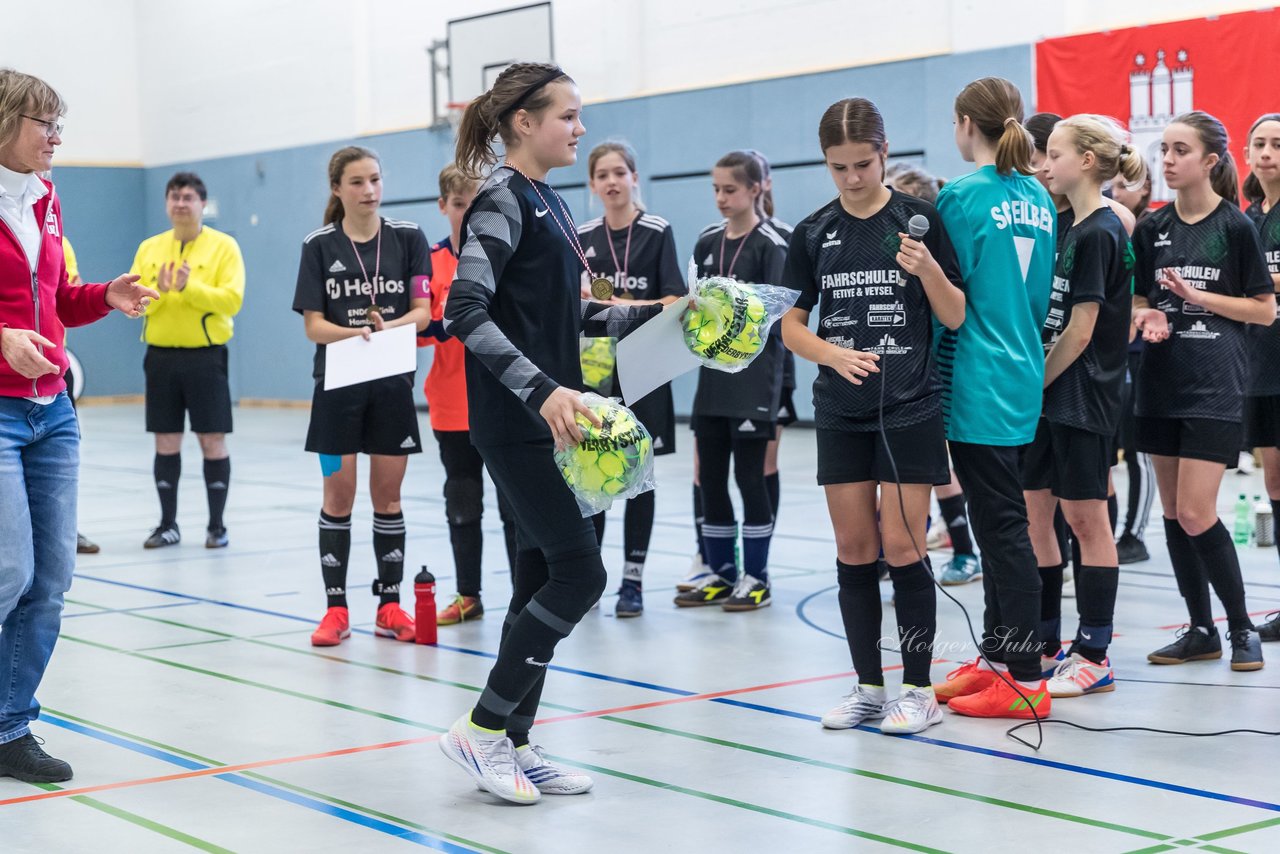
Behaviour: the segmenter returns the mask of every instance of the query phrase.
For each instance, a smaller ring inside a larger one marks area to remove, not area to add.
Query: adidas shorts
[[[691,420],[691,427],[697,437],[713,439],[719,438],[724,439],[745,440],[758,439],[767,441],[774,439],[776,432],[776,422],[756,419],[747,419],[725,416],[694,416]]]
[[[305,448],[309,452],[332,455],[369,454],[373,455],[400,456],[418,453],[422,450],[417,415],[413,397],[413,374],[404,374],[326,391],[321,381],[316,384]]]
[[[941,414],[936,414],[924,421],[911,426],[886,429],[887,448],[879,430],[851,432],[819,428],[817,432],[817,481],[820,486],[875,481],[892,483],[941,485],[951,482],[944,427]],[[897,470],[896,478],[887,450],[891,450]]]
[[[672,392],[669,384],[654,391],[630,406],[631,410],[648,431],[652,439],[654,456],[658,456],[674,453],[676,449],[675,418]]]

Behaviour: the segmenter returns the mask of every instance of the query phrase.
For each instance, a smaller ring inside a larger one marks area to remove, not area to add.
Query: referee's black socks
[[[403,579],[404,555],[406,532],[404,518],[402,512],[390,513],[375,513],[373,521],[373,547],[377,561],[379,606],[400,602],[400,585]]]
[[[322,574],[326,590],[327,607],[347,607],[346,590],[347,569],[351,542],[351,516],[331,516],[322,510],[319,519],[319,550]]]
[[[178,499],[177,487],[181,472],[181,454],[161,454],[157,453],[154,458],[153,473],[161,508],[161,528],[168,528],[176,524],[177,503]]]
[[[208,529],[212,531],[220,530],[225,528],[223,516],[227,500],[231,467],[229,457],[221,459],[204,459],[203,470],[209,509]]]

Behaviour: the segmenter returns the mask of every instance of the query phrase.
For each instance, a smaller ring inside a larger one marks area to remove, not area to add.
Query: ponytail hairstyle
[[[763,153],[755,149],[746,149],[747,153],[755,157],[760,165],[763,177],[761,198],[766,219],[772,219],[775,209],[771,183],[771,168],[769,160]]]
[[[517,112],[522,109],[531,114],[536,114],[550,106],[552,99],[546,88],[550,83],[573,80],[558,66],[546,63],[517,62],[509,66],[500,73],[490,89],[467,105],[462,117],[457,140],[455,162],[464,174],[478,180],[499,159],[493,149],[493,140],[498,137],[509,148],[516,140],[511,122]]]
[[[1262,203],[1265,199],[1265,193],[1260,181],[1251,171],[1243,183],[1243,193],[1246,200],[1251,203]],[[1246,144],[1251,145],[1253,133],[1257,130],[1259,126],[1267,122],[1280,122],[1280,113],[1268,113],[1261,116],[1251,125]]]
[[[1044,155],[1047,151],[1047,141],[1058,123],[1062,121],[1063,117],[1055,113],[1047,112],[1041,112],[1033,115],[1025,121],[1024,126],[1031,136],[1035,150]]]
[[[864,98],[853,97],[840,100],[827,108],[819,122],[818,134],[820,147],[824,153],[830,148],[850,142],[870,144],[878,152],[882,166],[882,184],[886,159],[885,149],[887,140],[883,118],[875,104]]]
[[[328,169],[331,191],[324,214],[323,225],[339,222],[344,216],[344,209],[340,198],[332,191],[337,189],[340,185],[345,168],[350,164],[365,159],[371,159],[380,164],[380,160],[377,154],[370,149],[358,146],[348,146],[340,149],[332,155],[329,162]]]
[[[610,139],[599,144],[592,149],[588,157],[588,166],[587,170],[588,182],[593,178],[596,165],[601,158],[610,153],[618,154],[632,175],[638,175],[637,158],[635,150],[625,139]],[[645,210],[641,197],[638,183],[632,193],[632,203],[640,210]]]
[[[1210,172],[1210,180],[1213,190],[1220,196],[1233,204],[1239,204],[1239,186],[1237,169],[1229,148],[1229,138],[1224,125],[1219,119],[1202,111],[1190,111],[1175,118],[1172,123],[1183,124],[1194,129],[1205,149],[1205,154],[1216,154],[1219,159]]]
[[[1021,94],[1014,84],[1002,78],[987,77],[968,83],[955,99],[954,107],[957,118],[968,117],[977,129],[995,148],[995,166],[1000,175],[1009,175],[1015,171],[1024,175],[1033,175],[1035,170],[1031,167],[1031,156],[1034,144],[1031,136],[1022,124],[1024,112]]]
[[[715,163],[716,168],[725,168],[731,170],[734,180],[742,183],[749,188],[753,186],[757,187],[761,190],[754,199],[753,206],[757,215],[762,221],[768,219],[764,206],[764,172],[757,157],[747,151],[741,150],[730,151]]]
[[[1147,166],[1140,152],[1128,141],[1126,133],[1116,121],[1107,117],[1091,114],[1079,114],[1058,122],[1057,128],[1070,130],[1078,153],[1093,152],[1098,166],[1098,181],[1105,182],[1121,176],[1128,190],[1139,190],[1147,179]]]

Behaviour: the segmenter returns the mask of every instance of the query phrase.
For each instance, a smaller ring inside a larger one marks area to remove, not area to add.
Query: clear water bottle
[[[1250,504],[1245,494],[1240,494],[1235,507],[1234,524],[1234,541],[1237,546],[1249,545],[1253,530],[1250,509]]]
[[[1254,544],[1261,547],[1269,547],[1275,545],[1275,531],[1273,510],[1269,501],[1263,499],[1259,496],[1254,496]]]

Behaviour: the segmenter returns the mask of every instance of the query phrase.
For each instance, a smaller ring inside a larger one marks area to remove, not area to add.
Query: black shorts
[[[1245,419],[1244,423],[1246,440],[1246,446],[1252,448],[1280,448],[1280,395],[1269,396],[1245,397]]]
[[[1203,460],[1225,464],[1230,469],[1236,468],[1243,443],[1244,430],[1242,423],[1200,418],[1163,418],[1136,416],[1136,450],[1143,453],[1164,456]]]
[[[182,433],[185,429],[188,412],[191,430],[197,434],[232,433],[232,410],[228,376],[228,348],[224,345],[194,348],[171,348],[148,346],[144,358],[146,431],[153,433]]]
[[[1053,496],[1066,501],[1106,500],[1108,496],[1108,481],[1109,471],[1114,459],[1114,444],[1112,437],[1065,425],[1049,424],[1052,451],[1051,488]]]
[[[794,404],[793,388],[783,388],[781,394],[777,417],[777,424],[784,427],[794,423],[798,420]]]
[[[323,382],[317,382],[313,397],[310,422],[305,445],[305,451],[329,455],[347,455],[359,453],[390,456],[400,456],[418,453],[422,450],[417,415],[413,397],[413,374],[406,374],[371,381],[327,391],[323,390]]]
[[[635,415],[648,431],[652,440],[653,454],[657,456],[674,453],[676,449],[675,420],[673,397],[669,384],[652,392],[629,407]]]
[[[1035,436],[1032,442],[1019,449],[1020,472],[1023,491],[1038,491],[1052,488],[1053,458],[1052,440],[1049,424],[1045,418],[1041,416],[1038,420]]]
[[[851,432],[821,428],[817,429],[817,481],[820,486],[875,481],[893,483],[942,485],[950,482],[950,473],[943,421],[940,413],[916,425],[885,430],[889,444],[887,449],[879,430]],[[888,452],[892,450],[897,469],[896,479]]]
[[[759,439],[768,441],[775,439],[777,422],[757,419],[746,419],[724,416],[693,416],[691,420],[691,426],[696,436],[712,439],[741,440]]]

